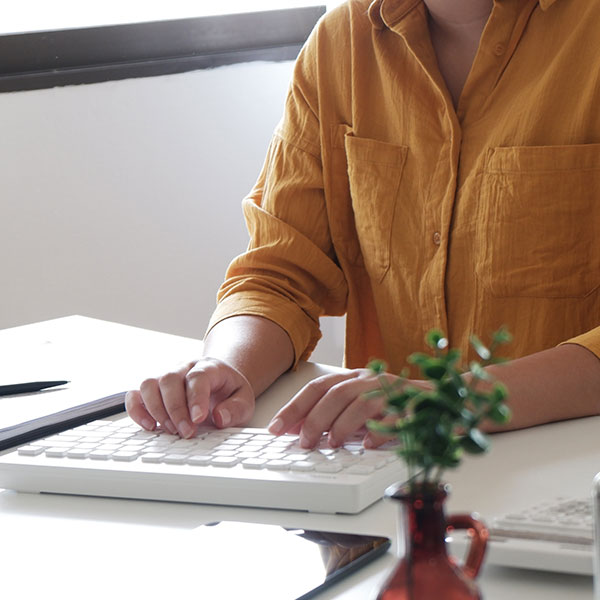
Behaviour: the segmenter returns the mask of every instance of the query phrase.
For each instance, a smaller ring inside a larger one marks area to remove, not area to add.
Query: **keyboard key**
[[[294,462],[301,461],[305,460],[306,456],[305,455],[296,453],[292,454],[287,453],[286,455],[285,453],[283,459],[288,460]]]
[[[287,439],[283,439],[279,438],[269,442],[268,447],[271,448],[289,448],[291,445],[291,441]]]
[[[251,469],[261,469],[266,465],[268,461],[263,458],[245,458],[241,463],[244,468]]]
[[[240,459],[236,457],[227,457],[217,456],[212,458],[210,464],[214,466],[221,467],[232,467],[239,463]]]
[[[36,456],[44,452],[44,447],[31,445],[23,446],[18,449],[18,454],[25,456]]]
[[[79,448],[74,448],[69,450],[68,449],[66,456],[70,458],[86,458],[88,455],[90,451],[89,449]]]
[[[224,448],[238,447],[241,446],[244,440],[234,439],[229,438],[221,441],[220,445],[217,447],[219,448],[223,447]]]
[[[290,469],[293,471],[305,472],[314,471],[317,463],[310,461],[297,461],[290,464]]]
[[[134,439],[141,439],[148,440],[155,439],[159,437],[159,433],[142,430],[139,430],[134,433],[133,438]]]
[[[186,462],[191,465],[202,466],[210,465],[212,458],[210,454],[205,454],[203,455],[194,455],[188,456]]]
[[[157,441],[152,441],[147,443],[144,447],[146,449],[157,449],[155,450],[164,449],[170,447],[172,443],[168,441],[162,440],[155,440]]]
[[[163,459],[165,455],[164,453],[156,452],[150,452],[146,453],[143,453],[141,457],[142,462],[151,463],[159,463]]]
[[[243,446],[246,448],[250,448],[250,447],[254,448],[261,447],[259,448],[265,447],[268,443],[267,441],[263,440],[249,439],[251,440],[246,441]]]
[[[161,460],[161,462],[168,464],[184,464],[188,458],[188,454],[167,453],[169,454],[165,454]]]
[[[196,440],[192,439],[180,439],[173,442],[170,446],[171,448],[175,448],[179,450],[188,449],[193,449],[197,444]]]
[[[283,452],[277,452],[267,451],[261,453],[260,456],[261,457],[271,461],[284,459],[287,453]]]
[[[111,456],[114,451],[108,450],[97,449],[89,452],[88,458],[95,460],[108,460]]]
[[[139,439],[129,438],[125,440],[125,445],[129,447],[136,446],[141,446],[145,445],[146,441],[142,439]]]
[[[69,449],[68,447],[53,447],[51,448],[47,448],[45,452],[46,456],[55,458],[67,456],[66,455]]]
[[[124,462],[130,462],[136,460],[140,454],[137,452],[132,452],[118,451],[112,453],[110,457],[112,460]]]
[[[285,460],[278,459],[280,460],[269,460],[265,465],[267,469],[272,470],[288,470],[293,462]]]
[[[237,453],[237,455],[240,459],[257,458],[260,456],[261,452],[259,451],[242,451]]]
[[[218,450],[215,449],[210,453],[214,456],[222,456],[227,457],[236,456],[236,451],[232,450]]]

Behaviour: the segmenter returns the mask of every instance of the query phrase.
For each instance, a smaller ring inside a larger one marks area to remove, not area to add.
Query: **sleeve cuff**
[[[210,320],[206,334],[219,322],[234,316],[250,315],[263,317],[275,323],[285,330],[291,340],[294,351],[294,362],[292,368],[295,369],[300,361],[307,360],[314,349],[321,336],[319,326],[300,308],[295,304],[270,295],[238,293],[227,297],[220,301]]]
[[[563,344],[576,344],[585,347],[593,353],[600,359],[600,326],[585,333],[565,341]]]

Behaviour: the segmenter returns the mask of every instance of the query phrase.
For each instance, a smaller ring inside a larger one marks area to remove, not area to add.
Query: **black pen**
[[[60,386],[69,383],[69,381],[64,381],[45,381],[29,382],[5,385],[0,385],[0,396],[23,394],[37,392],[52,387]]]

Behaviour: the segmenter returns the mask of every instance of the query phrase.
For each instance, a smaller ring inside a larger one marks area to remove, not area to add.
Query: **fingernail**
[[[219,414],[221,419],[222,427],[227,427],[231,421],[231,416],[230,412],[226,409],[220,409]]]
[[[200,406],[194,404],[191,408],[191,414],[192,422],[197,423],[201,423],[204,419],[204,414]]]
[[[278,417],[274,418],[268,426],[268,431],[274,435],[278,435],[283,429],[284,424],[282,419]]]
[[[191,437],[193,435],[194,431],[187,421],[183,420],[179,423],[178,430],[179,432],[182,437],[187,438]]]
[[[178,433],[177,429],[176,428],[170,419],[167,419],[164,423],[163,425],[168,431],[170,433],[173,435],[177,435]]]
[[[371,449],[375,447],[375,446],[374,442],[372,438],[368,436],[366,436],[363,441],[363,447],[367,449]]]
[[[313,446],[312,445],[306,436],[302,433],[300,435],[299,442],[301,447],[307,449],[311,448]]]
[[[338,441],[330,434],[328,436],[328,442],[329,446],[333,448],[337,448],[340,445]]]
[[[156,423],[150,419],[146,418],[144,418],[141,423],[142,426],[145,430],[149,431],[153,431],[156,425]]]

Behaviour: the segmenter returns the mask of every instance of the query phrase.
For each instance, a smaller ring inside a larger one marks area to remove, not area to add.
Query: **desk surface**
[[[0,560],[3,589],[22,590],[22,598],[35,596],[68,598],[141,597],[150,599],[184,595],[192,597],[218,598],[218,585],[194,560],[195,531],[204,523],[219,520],[239,520],[277,524],[292,527],[395,536],[396,510],[392,503],[380,501],[358,515],[324,515],[289,511],[17,493],[3,490],[0,494]],[[596,417],[494,435],[491,453],[481,458],[471,458],[447,478],[453,489],[448,512],[478,511],[483,517],[525,507],[539,500],[563,494],[587,495],[600,464],[597,436],[600,420]],[[18,356],[42,343],[60,348],[60,359],[76,372],[71,377],[96,377],[115,386],[114,391],[136,385],[145,376],[155,374],[199,353],[199,341],[81,317],[66,318],[0,331],[0,359]],[[514,599],[575,600],[592,598],[592,578],[497,567],[487,564],[478,580],[486,600]],[[391,552],[319,595],[320,600],[367,600],[395,561]],[[273,412],[307,381],[331,368],[306,362],[296,372],[284,376],[261,397],[251,425],[264,426]]]

